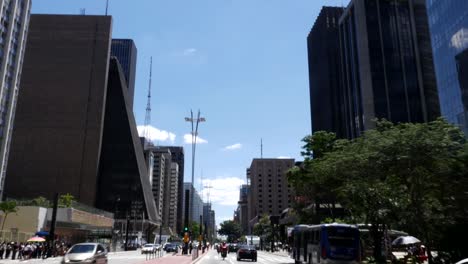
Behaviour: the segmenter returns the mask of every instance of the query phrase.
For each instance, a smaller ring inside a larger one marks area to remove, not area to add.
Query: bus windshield
[[[359,244],[359,234],[358,230],[353,228],[340,226],[328,226],[326,230],[328,241],[328,246],[329,251],[328,253],[330,258],[335,259],[348,260],[353,259],[357,256],[358,252]]]

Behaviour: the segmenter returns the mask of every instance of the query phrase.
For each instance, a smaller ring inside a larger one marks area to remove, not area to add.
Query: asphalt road
[[[142,254],[139,249],[138,251],[116,252],[117,253],[112,252],[108,254],[108,264],[128,264],[141,263],[146,260],[146,255]],[[56,257],[58,258],[51,258],[43,260],[41,259],[32,259],[23,261],[15,260],[8,260],[0,259],[0,264],[12,264],[16,263],[27,264],[60,264],[62,258]],[[164,255],[167,256],[169,255]]]
[[[257,262],[253,262],[249,260],[245,260],[237,261],[235,253],[229,253],[225,260],[222,259],[220,254],[217,253],[216,250],[210,250],[203,258],[195,264],[221,264],[248,263],[250,262],[255,263],[264,264],[262,263],[269,264],[273,263],[280,264],[291,264],[295,261],[285,254],[280,254],[276,253],[274,254],[266,252],[258,251],[257,256]]]

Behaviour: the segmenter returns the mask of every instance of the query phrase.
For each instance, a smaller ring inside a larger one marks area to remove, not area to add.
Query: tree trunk
[[[2,223],[1,231],[3,231],[4,230],[4,226],[8,215],[6,212]]]

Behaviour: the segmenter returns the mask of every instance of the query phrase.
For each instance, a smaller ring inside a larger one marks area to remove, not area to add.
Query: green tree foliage
[[[241,225],[231,220],[226,220],[228,221],[225,221],[220,224],[220,229],[218,230],[218,234],[227,236],[228,243],[229,242],[233,242],[237,240],[241,237],[242,233]]]
[[[303,153],[305,158],[304,165],[300,168],[295,168],[289,172],[290,183],[302,190],[309,190],[311,201],[330,201],[339,203],[346,208],[351,220],[356,223],[367,223],[372,224],[371,232],[374,239],[374,256],[376,260],[380,259],[382,232],[381,227],[388,226],[406,231],[422,239],[427,246],[441,248],[446,237],[446,231],[468,219],[467,208],[462,205],[467,203],[468,150],[465,138],[460,129],[440,119],[426,124],[400,124],[396,125],[384,120],[376,122],[376,129],[365,132],[363,136],[351,141],[334,139],[330,133],[318,132],[304,139],[305,144]],[[459,247],[465,244],[462,239],[455,249],[461,255],[468,253]],[[319,154],[311,158],[311,153]]]
[[[198,240],[198,238],[200,234],[200,225],[196,222],[191,222],[190,225],[189,229],[191,233],[192,240]]]
[[[12,201],[8,201],[0,202],[0,211],[2,211],[4,215],[1,230],[3,231],[5,223],[9,214],[14,213],[16,213],[18,210],[16,202],[11,200]]]
[[[59,207],[70,208],[75,200],[74,196],[69,193],[63,195],[60,195],[58,202],[58,205]]]
[[[255,224],[253,230],[253,234],[257,236],[261,237],[264,242],[270,242],[272,239],[273,235],[272,230],[272,226],[268,215],[264,214],[259,220],[258,223]]]

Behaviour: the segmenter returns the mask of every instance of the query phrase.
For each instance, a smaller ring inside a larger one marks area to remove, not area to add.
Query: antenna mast
[[[150,63],[149,82],[147,100],[146,113],[145,117],[144,130],[145,146],[146,147],[149,142],[149,127],[151,120],[151,94],[152,74],[152,57],[150,57]]]
[[[260,145],[261,149],[261,159],[263,159],[263,142],[261,137],[261,147]]]
[[[106,5],[105,14],[107,17],[108,14],[109,0],[106,0]]]

